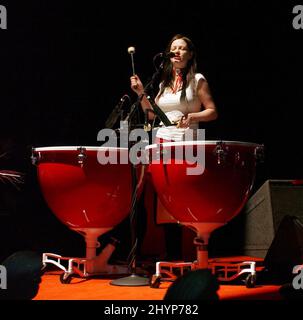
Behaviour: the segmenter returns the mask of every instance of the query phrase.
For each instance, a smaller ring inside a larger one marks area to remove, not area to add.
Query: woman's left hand
[[[183,116],[182,117],[179,122],[177,126],[179,128],[186,128],[190,127],[190,126],[194,121],[194,116],[191,114],[187,114],[189,115]]]

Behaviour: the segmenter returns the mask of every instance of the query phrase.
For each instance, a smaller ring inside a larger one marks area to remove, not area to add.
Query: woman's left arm
[[[189,124],[200,122],[206,122],[211,121],[217,119],[218,113],[217,115],[217,110],[210,91],[207,81],[203,79],[200,79],[197,88],[197,94],[204,108],[205,109],[199,112],[189,113],[182,121],[182,125],[181,123],[180,127],[187,127],[191,125]]]

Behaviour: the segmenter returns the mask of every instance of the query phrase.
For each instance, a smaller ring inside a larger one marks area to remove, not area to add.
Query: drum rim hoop
[[[129,148],[114,147],[110,147],[86,146],[51,146],[49,147],[41,147],[33,148],[33,150],[38,152],[45,151],[79,151],[79,148],[82,148],[86,150],[87,151],[112,151],[116,150],[123,151],[123,150],[127,151],[128,149]]]
[[[262,145],[255,143],[250,142],[234,141],[214,140],[205,140],[201,141],[197,140],[199,141],[183,141],[167,142],[159,143],[163,146],[166,147],[173,146],[200,145],[216,145],[220,143],[224,144],[225,145],[237,145],[253,147],[262,147]],[[151,149],[158,148],[156,147],[160,144],[150,144],[152,145],[148,145],[145,149]]]

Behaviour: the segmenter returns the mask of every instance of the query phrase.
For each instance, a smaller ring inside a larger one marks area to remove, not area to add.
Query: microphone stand
[[[140,276],[136,274],[136,256],[138,240],[137,235],[137,205],[138,185],[136,165],[132,163],[131,166],[132,193],[131,202],[130,218],[131,240],[132,248],[129,257],[130,261],[129,264],[130,272],[130,276],[113,280],[109,283],[112,285],[121,286],[147,286],[151,284],[149,278]],[[138,97],[136,102],[131,106],[130,111],[124,121],[127,121],[130,129],[138,124],[132,123],[133,117],[144,95]]]
[[[132,196],[130,218],[131,238],[132,248],[129,257],[131,257],[131,260],[129,264],[130,270],[131,275],[126,277],[117,279],[110,282],[111,285],[124,286],[143,286],[150,285],[150,281],[147,277],[142,277],[136,274],[136,255],[138,239],[136,234],[137,220],[137,181],[136,168],[133,163],[131,168],[132,186]],[[137,99],[135,103],[131,107],[129,113],[124,121],[128,122],[130,128],[135,125],[131,123],[134,114],[145,94],[153,109],[152,111],[158,116],[165,126],[169,126],[172,125],[170,121],[162,110],[159,108],[151,97],[151,96],[146,94],[146,91],[153,87],[154,83],[159,75],[161,70],[157,69],[157,71],[153,74],[152,78],[144,88],[144,94],[140,95]],[[145,115],[145,122],[148,115],[148,110]],[[160,68],[163,69],[163,63],[162,61]],[[148,125],[146,122],[144,127]]]
[[[164,63],[164,58],[162,61],[159,68],[158,69],[155,65],[155,60],[159,55],[158,53],[154,58],[153,60],[156,70],[152,76],[151,80],[150,80],[144,88],[144,93],[146,97],[150,103],[153,109],[154,114],[160,119],[165,126],[171,126],[173,125],[165,114],[159,107],[151,96],[146,93],[147,91],[154,87],[155,82],[160,75],[160,71],[163,69]]]

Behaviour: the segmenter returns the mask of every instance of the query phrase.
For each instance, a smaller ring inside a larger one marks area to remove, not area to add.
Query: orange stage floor
[[[121,286],[114,286],[110,284],[111,279],[91,278],[87,279],[73,278],[70,284],[62,284],[59,278],[60,272],[55,271],[44,273],[40,286],[39,291],[34,300],[162,300],[167,290],[167,289],[172,283],[166,282],[161,283],[160,288],[151,288],[148,286],[135,287]],[[221,284],[218,293],[221,300],[280,300],[281,298],[279,291],[280,286],[276,285],[257,285],[253,288],[248,288],[244,285],[231,285]]]

